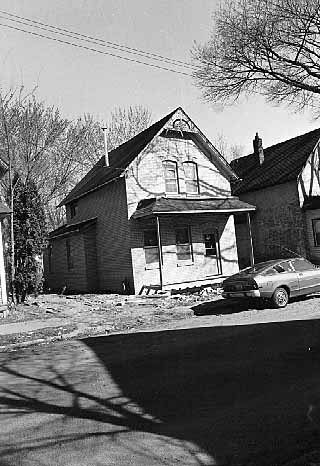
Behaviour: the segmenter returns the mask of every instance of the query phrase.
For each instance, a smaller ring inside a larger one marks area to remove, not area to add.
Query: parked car
[[[306,295],[315,292],[320,292],[320,268],[302,257],[296,258],[273,260],[256,264],[243,270],[236,274],[225,279],[222,285],[223,291],[222,296],[226,298],[264,298],[271,299],[275,307],[282,308],[286,306],[291,297]]]

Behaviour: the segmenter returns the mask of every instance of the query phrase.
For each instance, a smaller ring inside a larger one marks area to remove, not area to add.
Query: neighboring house
[[[70,291],[86,292],[105,291],[138,293],[143,286],[154,286],[163,289],[181,288],[221,281],[221,277],[238,271],[238,263],[233,216],[253,211],[254,207],[231,195],[230,180],[238,179],[233,170],[181,108],[178,108],[142,132],[100,159],[87,175],[79,182],[61,204],[66,206],[67,224],[50,233],[45,263],[47,285],[52,289],[58,290],[65,286]]]
[[[319,145],[320,128],[310,132],[264,149],[261,140],[257,134],[253,142],[254,148],[253,154],[235,160],[230,164],[241,180],[233,183],[232,193],[238,196],[242,201],[254,204],[257,211],[252,215],[252,232],[255,262],[297,254],[305,256],[315,263],[320,264],[320,167],[319,163],[320,149]],[[247,257],[248,253],[247,243],[241,240],[247,236],[240,218],[236,226],[240,266],[248,265]]]

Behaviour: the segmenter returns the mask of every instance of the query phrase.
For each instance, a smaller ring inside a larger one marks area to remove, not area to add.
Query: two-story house
[[[234,216],[246,213],[247,219],[249,257],[252,257],[250,234],[249,213],[256,208],[231,195],[230,181],[238,178],[229,165],[182,109],[178,108],[151,126],[100,159],[87,175],[80,181],[61,204],[66,206],[67,223],[50,234],[45,264],[46,280],[49,287],[56,290],[66,286],[68,291],[88,292],[105,291],[138,293],[143,286],[154,286],[163,289],[181,288],[220,281],[222,277],[238,271],[237,245],[235,235]]]
[[[238,196],[242,201],[254,204],[257,211],[252,215],[252,232],[255,262],[298,254],[308,257],[312,262],[320,264],[320,150],[319,142],[320,138],[320,128],[264,149],[261,140],[257,134],[253,142],[254,152],[247,156],[235,160],[230,164],[241,180],[233,183],[233,194]],[[247,237],[244,224],[239,216],[236,226],[240,263],[241,267],[249,264],[247,259],[249,252],[247,242],[241,242],[241,239]]]

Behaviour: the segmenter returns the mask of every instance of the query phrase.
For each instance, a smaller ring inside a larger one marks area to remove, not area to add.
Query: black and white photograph
[[[0,466],[320,466],[320,0],[0,0]]]

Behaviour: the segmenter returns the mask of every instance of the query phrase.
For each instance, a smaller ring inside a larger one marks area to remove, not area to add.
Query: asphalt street
[[[193,318],[193,327],[182,329],[144,332],[93,338],[48,345],[0,355],[0,466],[67,465],[109,465],[142,466],[181,465],[278,466],[320,446],[320,319],[311,320],[197,328]]]

